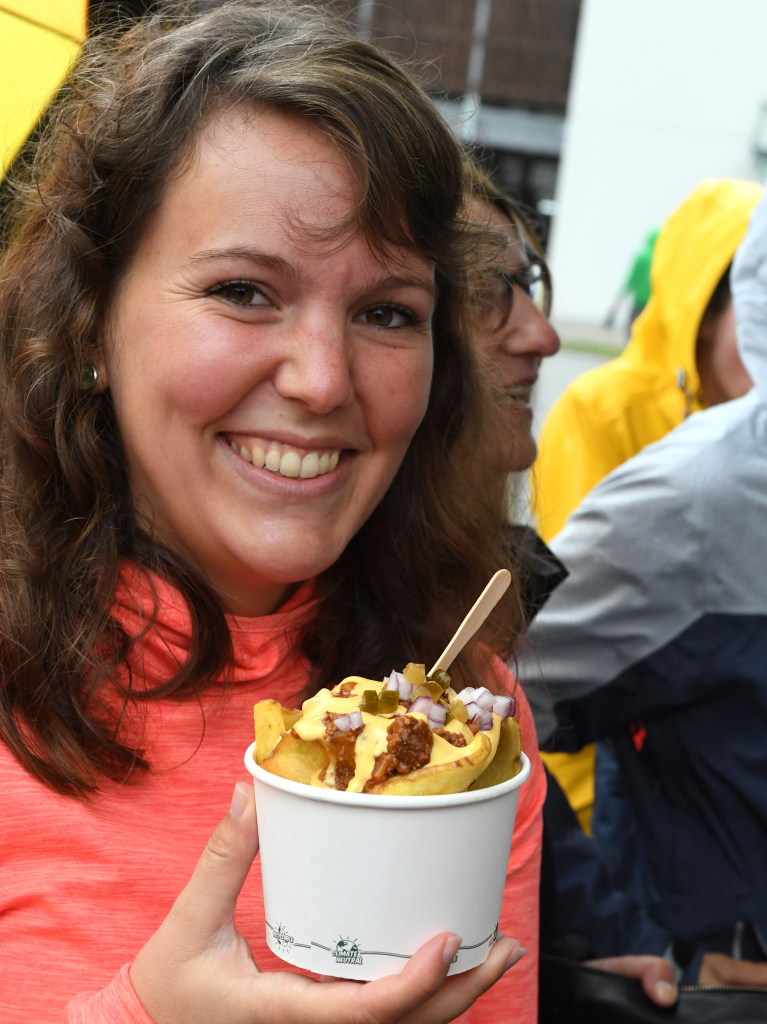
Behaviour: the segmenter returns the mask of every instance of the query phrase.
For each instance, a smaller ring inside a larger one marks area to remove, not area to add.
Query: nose
[[[498,346],[508,355],[534,358],[538,361],[554,355],[560,349],[560,340],[553,326],[533,302],[530,297],[515,285],[511,312],[507,322],[501,330]]]
[[[323,415],[350,404],[354,393],[352,374],[351,348],[347,335],[345,317],[328,310],[318,313],[303,315],[293,327],[286,354],[280,363],[274,378],[274,387],[282,397],[300,401],[313,413]]]

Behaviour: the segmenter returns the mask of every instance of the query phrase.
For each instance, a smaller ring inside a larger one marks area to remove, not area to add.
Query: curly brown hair
[[[436,655],[503,557],[504,475],[482,459],[486,416],[494,413],[473,360],[465,318],[467,267],[479,258],[488,239],[459,217],[468,169],[459,147],[426,94],[401,66],[320,7],[283,0],[235,0],[202,15],[177,10],[143,19],[123,34],[90,39],[59,93],[32,162],[16,176],[12,219],[0,273],[0,735],[26,769],[61,793],[81,796],[97,789],[103,777],[121,780],[148,766],[126,720],[157,698],[190,699],[226,674],[232,655],[225,610],[207,581],[143,530],[136,518],[110,393],[81,390],[81,368],[99,346],[100,330],[137,240],[201,127],[220,111],[252,103],[307,119],[347,154],[361,182],[356,221],[371,246],[406,246],[434,262],[439,295],[433,322],[435,356],[433,385],[426,415],[386,496],[339,560],[317,580],[318,612],[300,640],[312,666],[313,690],[353,672],[378,677],[409,660],[427,661]],[[127,654],[139,638],[126,635],[110,614],[124,558],[155,572],[178,588],[188,605],[193,630],[189,658],[175,674],[153,689],[131,685]],[[484,632],[485,650],[504,650],[522,627],[518,591],[513,587]],[[473,680],[485,669],[476,645],[460,659],[458,679]]]

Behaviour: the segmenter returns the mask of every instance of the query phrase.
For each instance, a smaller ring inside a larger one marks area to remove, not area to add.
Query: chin
[[[516,473],[525,471],[531,468],[537,456],[537,448],[536,443],[532,436],[528,435],[526,438],[517,438],[509,453],[507,471],[510,473]]]

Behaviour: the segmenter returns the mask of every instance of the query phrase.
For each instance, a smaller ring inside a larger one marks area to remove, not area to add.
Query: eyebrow
[[[412,287],[421,289],[427,292],[433,298],[436,294],[436,286],[433,279],[417,276],[390,276],[384,280],[376,283],[373,289],[381,289],[401,287]]]
[[[280,272],[295,280],[300,276],[295,267],[290,263],[282,258],[247,247],[229,247],[229,248],[205,250],[199,252],[190,257],[191,262],[200,262],[213,259],[241,259]]]

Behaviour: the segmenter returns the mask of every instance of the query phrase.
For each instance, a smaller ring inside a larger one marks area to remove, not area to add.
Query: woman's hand
[[[446,1024],[459,1016],[525,954],[513,938],[497,942],[480,968],[446,979],[447,970],[461,940],[448,932],[432,938],[412,957],[402,973],[366,984],[324,978],[322,983],[290,972],[260,973],[247,943],[233,925],[236,902],[258,848],[255,803],[251,784],[236,784],[231,809],[213,834],[190,880],[159,929],[142,948],[129,972],[136,995],[156,1024],[320,1024]]]
[[[607,958],[599,960],[587,961],[588,965],[606,971],[634,978],[640,980],[644,991],[648,998],[659,1006],[666,1007],[673,1005],[678,1000],[678,990],[674,980],[674,971],[672,965],[662,957],[646,955]]]

